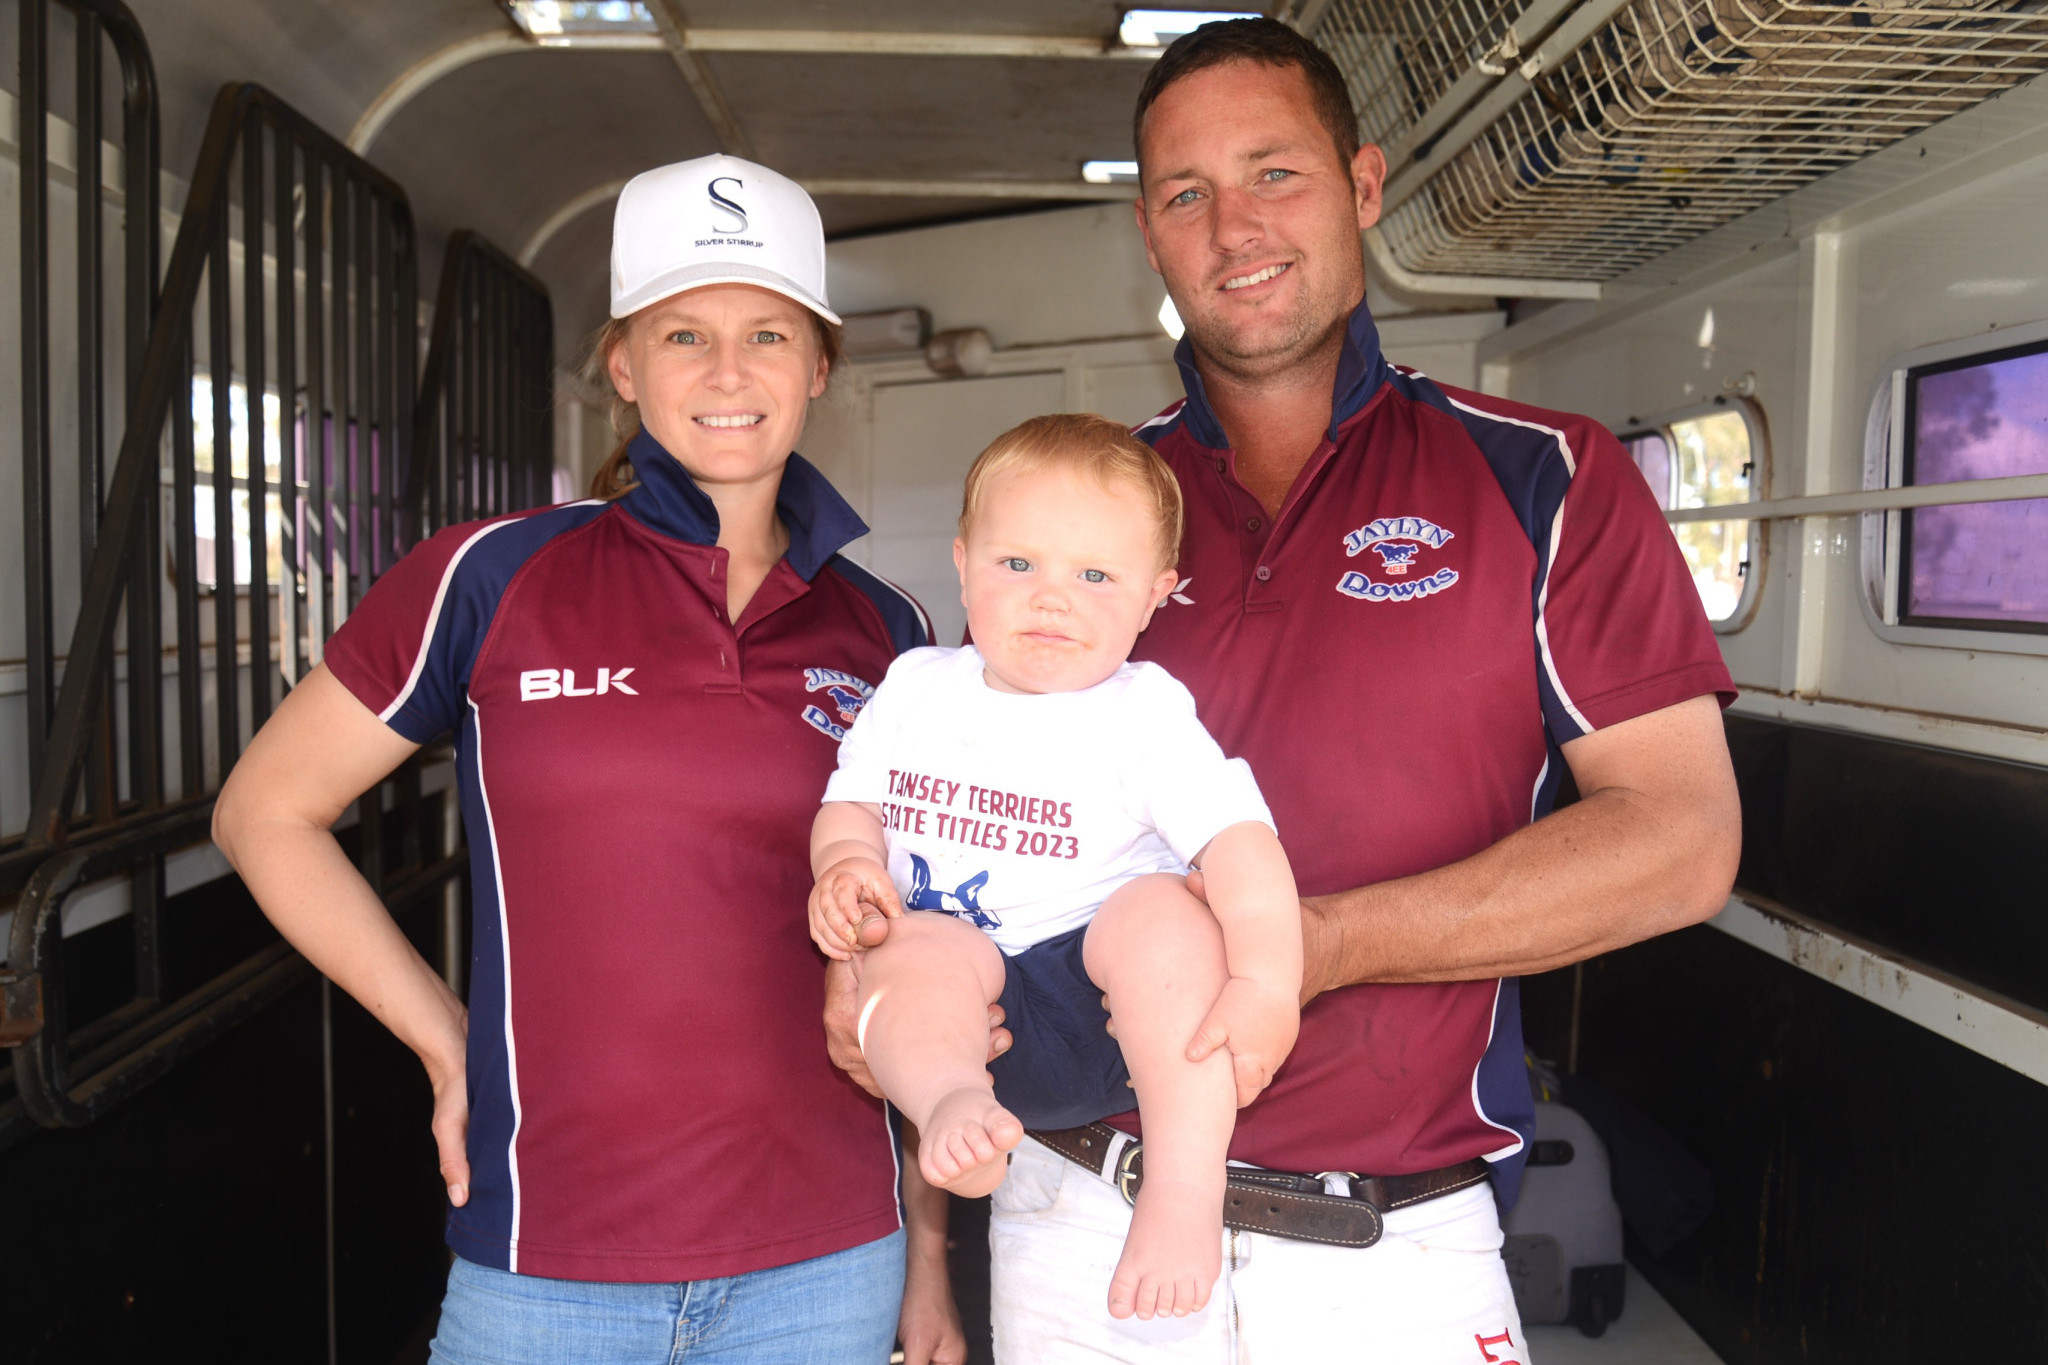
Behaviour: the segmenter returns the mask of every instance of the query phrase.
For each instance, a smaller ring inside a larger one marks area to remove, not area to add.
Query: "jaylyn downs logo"
[[[1422,557],[1428,552],[1440,550],[1454,537],[1454,533],[1424,518],[1413,516],[1380,517],[1348,533],[1343,539],[1346,555],[1354,558],[1370,550],[1378,562],[1377,578],[1368,570],[1347,570],[1336,583],[1336,591],[1355,599],[1374,602],[1406,602],[1441,592],[1458,583],[1457,571],[1445,566],[1429,571]]]

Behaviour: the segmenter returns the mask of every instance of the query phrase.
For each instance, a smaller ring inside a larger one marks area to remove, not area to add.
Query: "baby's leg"
[[[934,913],[912,913],[891,922],[885,943],[856,956],[860,996],[860,1040],[867,1064],[878,1085],[919,1129],[919,1164],[927,1182],[968,1198],[987,1194],[1000,1183],[1006,1169],[1005,1154],[1023,1138],[1022,1123],[995,1102],[987,1061],[989,1041],[988,1007],[1001,993],[1005,972],[1000,950],[979,930],[952,917]]]
[[[1144,1130],[1143,1175],[1130,1232],[1111,1284],[1109,1307],[1115,1317],[1189,1314],[1204,1307],[1220,1270],[1224,1169],[1235,1116],[1235,1091],[1229,1054],[1222,1049],[1198,1064],[1187,1061],[1186,1048],[1228,979],[1220,925],[1179,877],[1156,875],[1135,880],[1116,891],[1098,912],[1085,939],[1084,959],[1091,978],[1104,989],[1136,1093]]]

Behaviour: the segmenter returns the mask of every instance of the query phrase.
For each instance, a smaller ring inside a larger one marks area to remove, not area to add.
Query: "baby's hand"
[[[1192,1063],[1204,1060],[1220,1047],[1230,1051],[1238,1107],[1245,1107],[1263,1091],[1293,1046],[1299,1029],[1299,1007],[1295,992],[1253,978],[1232,976],[1188,1047],[1187,1056]]]
[[[877,912],[892,919],[905,914],[887,869],[870,859],[854,857],[839,861],[819,876],[809,899],[811,934],[822,951],[835,960],[846,960],[860,947],[859,924],[868,916]]]

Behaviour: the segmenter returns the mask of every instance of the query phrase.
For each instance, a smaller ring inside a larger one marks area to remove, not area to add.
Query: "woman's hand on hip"
[[[451,1205],[460,1207],[468,1203],[470,1171],[466,1153],[466,1139],[469,1114],[466,1080],[466,1045],[467,1011],[462,1008],[454,1020],[457,1033],[449,1044],[422,1056],[435,1099],[430,1128],[436,1143],[440,1171]]]

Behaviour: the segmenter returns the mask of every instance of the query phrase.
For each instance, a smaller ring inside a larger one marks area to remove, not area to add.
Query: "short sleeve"
[[[1228,757],[1198,719],[1195,702],[1187,688],[1158,666],[1146,663],[1126,699],[1132,711],[1127,728],[1135,743],[1124,777],[1133,817],[1155,829],[1182,862],[1191,862],[1216,835],[1235,824],[1256,821],[1274,829],[1274,820],[1246,761]]]
[[[903,660],[915,655],[902,655],[863,705],[840,744],[836,766],[821,801],[875,803],[887,800],[890,758],[897,751],[898,716],[914,709],[908,697],[916,681],[905,676]]]
[[[471,545],[499,522],[480,527],[474,523],[449,528],[422,542],[377,580],[326,644],[322,660],[343,686],[396,732],[421,745],[458,726],[470,667],[481,641],[481,627],[487,624],[455,579]]]
[[[1589,422],[1569,434],[1577,448],[1575,466],[1561,508],[1539,603],[1538,632],[1546,724],[1559,744],[1604,727],[1705,694],[1718,694],[1724,706],[1736,693],[1682,553],[1652,493],[1616,438]]]

